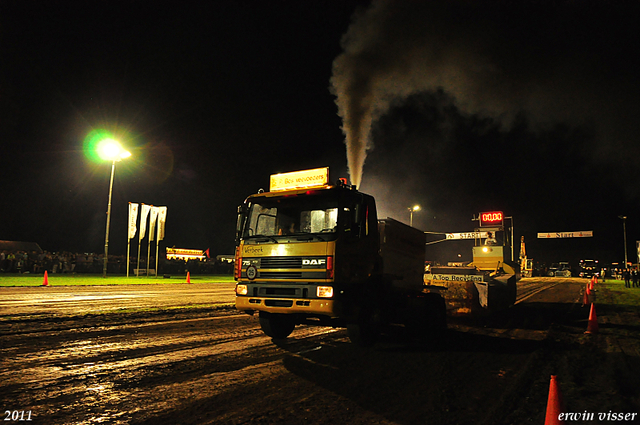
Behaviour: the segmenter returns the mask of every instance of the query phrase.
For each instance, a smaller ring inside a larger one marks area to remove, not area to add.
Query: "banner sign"
[[[538,238],[546,239],[553,238],[566,238],[589,237],[593,237],[593,231],[576,231],[574,232],[566,232],[544,233],[538,233]]]
[[[157,241],[160,241],[164,239],[165,233],[165,227],[167,212],[167,207],[165,206],[161,206],[163,207],[158,207],[159,211],[158,212],[158,220],[157,237]]]
[[[146,233],[146,224],[148,215],[150,211],[151,207],[150,205],[142,204],[141,209],[140,230],[139,239],[141,242]]]
[[[440,281],[463,282],[471,281],[476,282],[483,282],[483,275],[463,275],[441,274],[424,274],[424,281],[434,281],[432,280]]]
[[[465,233],[447,233],[446,235],[446,239],[449,240],[476,239],[486,238],[488,237],[487,232],[467,232]]]
[[[297,189],[318,186],[322,186],[328,184],[328,167],[287,173],[274,174],[270,176],[270,191],[277,191]]]
[[[155,233],[155,228],[159,211],[159,207],[151,206],[150,214],[149,235],[149,239],[150,241],[154,241]]]
[[[129,203],[129,222],[128,239],[130,240],[135,237],[137,230],[137,220],[139,203]]]

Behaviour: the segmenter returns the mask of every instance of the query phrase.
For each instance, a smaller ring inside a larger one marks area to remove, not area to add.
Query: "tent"
[[[0,240],[0,251],[6,251],[17,252],[21,251],[28,252],[32,252],[34,251],[38,253],[42,253],[43,251],[41,247],[37,243],[33,242],[15,241],[8,241]]]

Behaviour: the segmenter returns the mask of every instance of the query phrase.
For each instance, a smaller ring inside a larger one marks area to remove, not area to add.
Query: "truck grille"
[[[274,272],[260,271],[260,277],[266,279],[298,279],[302,278],[302,272]]]
[[[302,268],[302,257],[265,257],[260,260],[261,261],[260,265],[262,269],[274,269],[289,268],[287,269],[296,268]]]

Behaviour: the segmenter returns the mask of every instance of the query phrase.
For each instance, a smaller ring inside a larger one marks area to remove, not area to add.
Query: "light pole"
[[[414,211],[418,211],[420,210],[420,206],[419,205],[415,205],[415,206],[408,208],[408,210],[410,213],[410,226],[413,227],[412,220],[413,222],[413,213]]]
[[[624,269],[628,268],[627,267],[627,260],[628,262],[627,253],[627,247],[626,228],[626,221],[627,217],[621,215],[617,217],[623,220],[623,227],[624,247],[624,256],[625,260],[624,265]]]
[[[112,193],[116,162],[131,156],[131,153],[123,149],[121,145],[116,141],[112,139],[105,139],[98,145],[98,151],[101,158],[112,161],[108,201],[107,218],[106,227],[103,272],[103,278],[106,278],[107,272],[109,232],[111,207]]]

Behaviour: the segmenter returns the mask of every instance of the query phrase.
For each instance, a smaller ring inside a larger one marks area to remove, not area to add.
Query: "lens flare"
[[[105,148],[107,150],[111,149],[105,143],[105,141],[110,140],[114,141],[114,135],[108,131],[103,129],[94,129],[85,138],[83,144],[83,150],[86,157],[95,162],[101,162],[105,160],[103,156]]]

